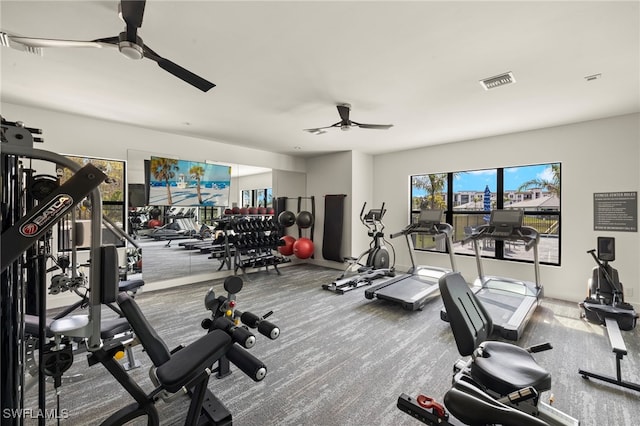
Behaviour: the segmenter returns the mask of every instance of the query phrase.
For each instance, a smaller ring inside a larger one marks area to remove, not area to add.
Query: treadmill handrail
[[[395,238],[402,235],[418,234],[435,235],[443,234],[447,234],[451,235],[453,232],[453,226],[447,223],[442,222],[440,223],[433,223],[431,228],[424,227],[419,223],[413,223],[408,225],[402,230],[397,232],[390,235],[391,238]]]
[[[535,279],[534,283],[537,289],[541,287],[538,249],[538,245],[540,238],[539,232],[533,227],[527,226],[514,227],[510,235],[491,235],[495,229],[495,226],[490,224],[483,224],[474,229],[473,234],[464,241],[472,240],[474,245],[474,249],[479,280],[484,283],[484,274],[482,266],[480,250],[478,243],[479,240],[488,239],[506,241],[521,241],[525,242],[525,250],[528,251],[532,248],[534,249],[534,271]]]
[[[507,241],[522,241],[527,244],[531,243],[536,244],[539,242],[540,235],[536,228],[528,226],[514,227],[510,235],[494,235],[496,228],[494,225],[488,224],[483,224],[475,228],[472,234],[465,239],[465,243],[471,240],[489,239]]]

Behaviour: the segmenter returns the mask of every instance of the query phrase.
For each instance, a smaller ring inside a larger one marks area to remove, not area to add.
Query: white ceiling
[[[566,1],[562,2],[400,1],[172,1],[148,0],[140,36],[156,52],[218,85],[205,94],[161,69],[151,60],[132,61],[113,49],[45,49],[43,58],[6,47],[2,48],[1,101],[74,113],[276,152],[306,156],[351,149],[373,154],[564,124],[640,111],[640,2]],[[1,29],[7,33],[32,37],[87,40],[118,35],[125,27],[117,15],[118,1],[0,1]],[[395,124],[390,130],[353,129],[347,133],[336,129],[318,136],[301,130],[339,122],[336,103],[352,103],[351,119],[362,123]],[[477,81],[508,71],[513,72],[517,83],[485,92]],[[599,80],[587,82],[585,76],[601,73]]]

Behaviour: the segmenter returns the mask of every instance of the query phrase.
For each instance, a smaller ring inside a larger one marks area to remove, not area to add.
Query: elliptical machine
[[[588,281],[588,297],[579,305],[584,311],[582,316],[591,322],[604,325],[606,317],[613,317],[621,330],[631,330],[635,327],[638,316],[632,305],[624,301],[623,286],[619,279],[618,271],[608,263],[615,261],[615,237],[597,237],[597,256],[595,248],[586,252],[593,257],[597,265],[592,270],[592,276]]]
[[[380,209],[370,209],[365,215],[366,201],[360,211],[360,219],[362,223],[368,230],[368,236],[372,238],[369,248],[360,254],[358,258],[351,257],[343,259],[348,263],[347,269],[331,284],[323,284],[321,288],[341,294],[354,289],[365,285],[369,285],[378,278],[394,276],[395,252],[393,245],[385,239],[383,231],[385,227],[382,219],[386,212],[384,201]],[[393,254],[393,261],[391,261],[388,250],[385,243],[389,245]],[[360,262],[366,257],[366,260],[364,264]]]

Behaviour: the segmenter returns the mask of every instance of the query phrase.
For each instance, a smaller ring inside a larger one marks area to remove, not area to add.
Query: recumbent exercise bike
[[[550,349],[551,345],[546,343],[525,349],[509,343],[497,341],[486,341],[492,334],[493,320],[459,272],[451,272],[440,278],[439,287],[459,353],[463,356],[472,356],[469,360],[458,360],[454,366],[453,386],[444,396],[444,406],[429,397],[422,395],[415,398],[403,393],[398,399],[396,407],[426,424],[443,426],[450,425],[510,425],[517,426],[579,425],[579,421],[541,401],[540,393],[551,389],[551,374],[536,363],[531,354]]]

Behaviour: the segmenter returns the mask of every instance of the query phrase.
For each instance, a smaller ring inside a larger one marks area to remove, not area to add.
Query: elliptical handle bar
[[[360,213],[360,217],[361,221],[364,221],[364,213],[366,206],[366,201],[365,201],[362,208]]]
[[[400,232],[390,234],[390,238],[392,238],[393,239],[405,234],[405,233],[404,229],[403,231],[398,231]]]

